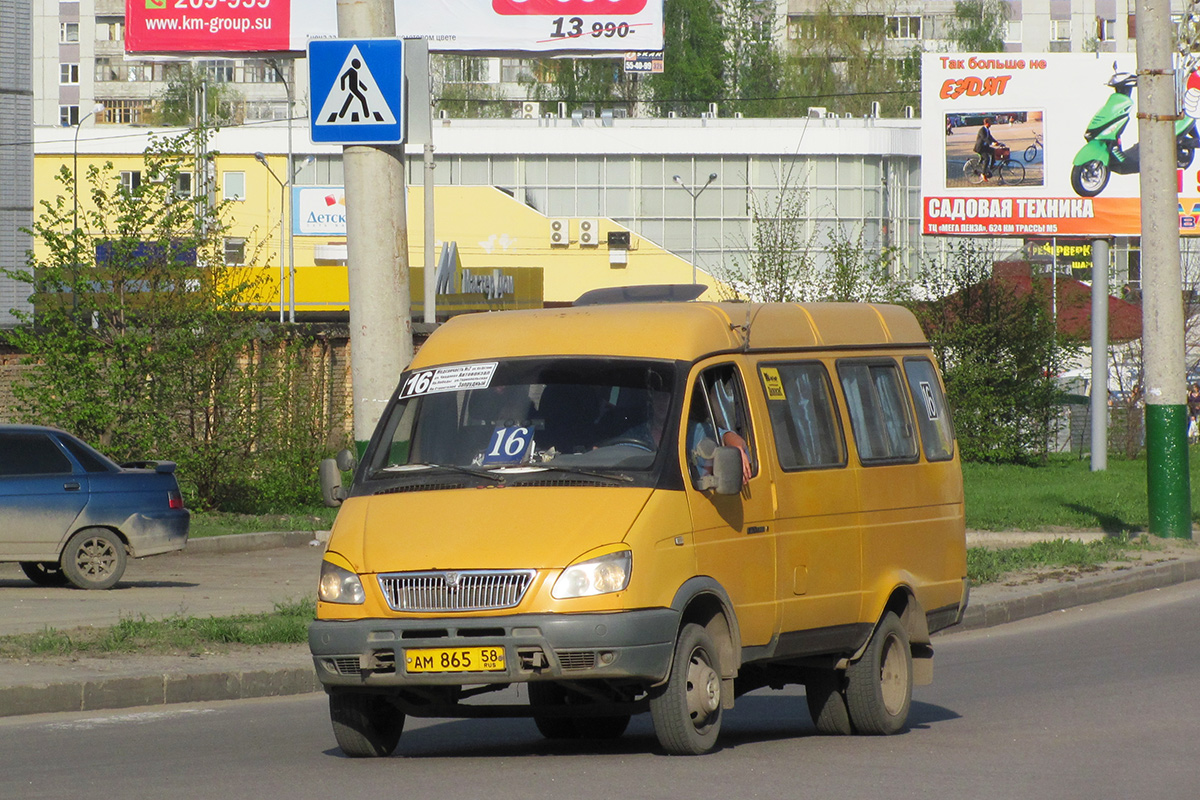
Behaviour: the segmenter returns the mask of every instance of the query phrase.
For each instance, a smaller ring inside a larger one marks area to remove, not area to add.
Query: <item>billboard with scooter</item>
[[[922,113],[923,233],[941,235],[1068,236],[1140,235],[1140,218],[1136,59],[1134,54],[1040,54],[1018,53],[977,55],[926,53],[923,58]],[[1181,234],[1200,234],[1200,140],[1195,119],[1200,116],[1200,75],[1181,76],[1180,87],[1186,87],[1176,131]]]

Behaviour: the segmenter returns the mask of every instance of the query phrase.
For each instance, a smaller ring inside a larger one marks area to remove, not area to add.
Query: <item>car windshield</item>
[[[668,418],[675,372],[672,362],[625,359],[552,358],[480,362],[406,372],[371,461],[369,477],[378,478],[446,469],[459,473],[493,476],[559,470],[606,475],[611,471],[646,471],[654,466]]]

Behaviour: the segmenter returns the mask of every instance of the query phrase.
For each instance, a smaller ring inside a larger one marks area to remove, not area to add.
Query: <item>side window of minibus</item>
[[[952,422],[944,394],[932,363],[926,358],[905,358],[904,367],[918,422],[925,458],[930,461],[940,461],[952,459],[954,451],[954,434]]]
[[[895,361],[889,360],[840,360],[837,367],[860,459],[864,464],[916,460],[917,448],[912,415]]]
[[[698,486],[700,478],[711,473],[711,458],[699,453],[701,443],[707,439],[719,445],[740,447],[749,462],[752,474],[757,472],[757,464],[742,385],[736,368],[730,364],[713,367],[704,371],[694,385],[686,426],[688,467],[694,484]]]
[[[846,462],[845,445],[827,372],[822,363],[811,362],[763,364],[759,366],[759,375],[763,385],[780,465],[785,470],[844,466]]]

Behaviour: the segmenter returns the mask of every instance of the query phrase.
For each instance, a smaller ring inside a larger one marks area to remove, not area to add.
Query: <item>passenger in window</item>
[[[716,421],[714,405],[718,402],[715,398],[718,392],[705,392],[702,383],[697,385],[692,397],[692,402],[687,424],[687,454],[689,469],[694,484],[700,485],[701,478],[712,474],[712,452],[706,453],[701,444],[707,440],[719,445],[737,447],[741,453],[743,469],[743,486],[748,483],[752,474],[748,444],[742,436],[725,424]],[[722,421],[729,419],[729,415],[721,413]]]

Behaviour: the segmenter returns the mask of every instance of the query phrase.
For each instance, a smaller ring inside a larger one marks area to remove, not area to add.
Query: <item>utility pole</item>
[[[1137,0],[1138,128],[1140,147],[1141,240],[1143,295],[1144,372],[1149,520],[1149,533],[1164,537],[1191,538],[1190,485],[1187,446],[1187,412],[1184,381],[1183,310],[1179,250],[1176,178],[1176,143],[1174,125],[1177,116],[1173,63],[1174,45],[1169,0]]]
[[[351,370],[353,401],[353,430],[358,454],[362,453],[403,370],[412,359],[412,331],[410,305],[408,244],[406,210],[406,182],[403,145],[348,145],[343,148],[344,177],[347,200],[347,229]],[[337,0],[338,34],[341,38],[386,38],[395,36],[395,14],[392,0]]]

